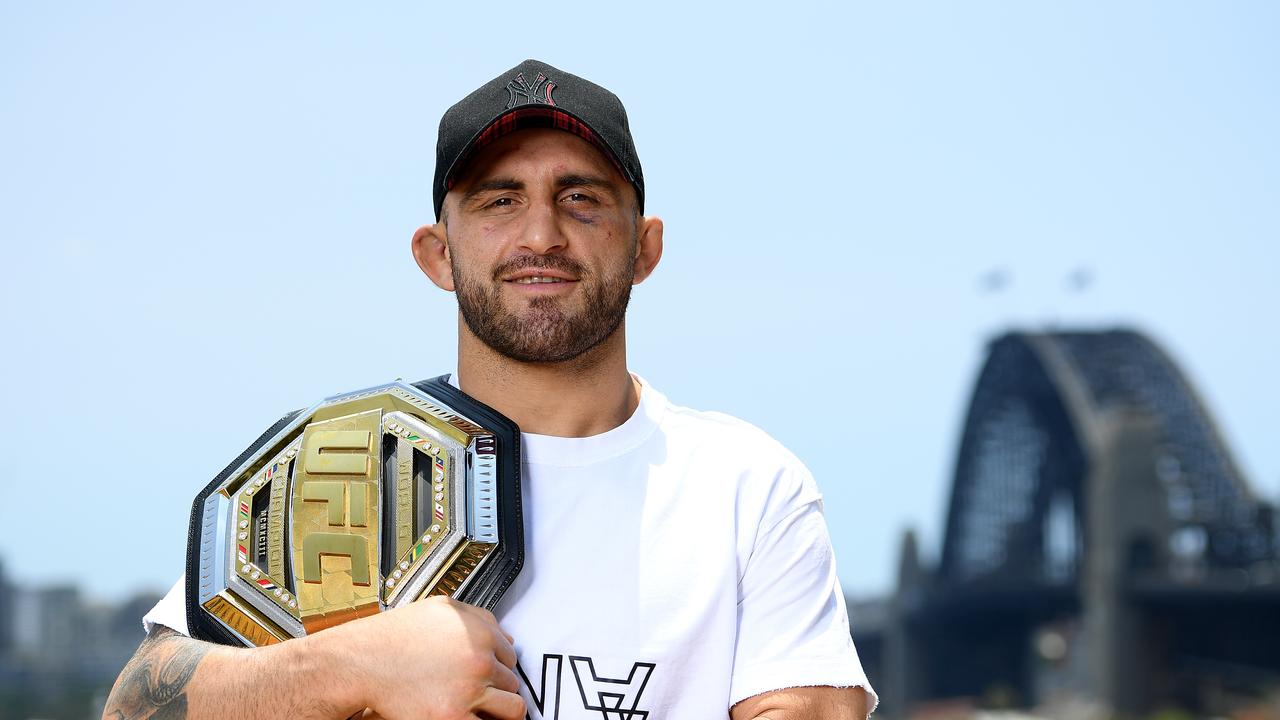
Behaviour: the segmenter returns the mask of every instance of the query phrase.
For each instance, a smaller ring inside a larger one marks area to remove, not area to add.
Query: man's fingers
[[[464,611],[480,618],[488,624],[498,627],[502,634],[506,639],[509,644],[514,642],[513,636],[500,626],[496,617],[492,612],[484,608],[468,604],[455,601]]]
[[[507,633],[501,631],[501,635],[495,637],[495,655],[502,664],[509,668],[514,668],[517,661],[517,656],[510,637]]]
[[[519,681],[515,672],[510,668],[495,662],[493,671],[490,678],[492,686],[505,691],[513,693],[518,693],[519,689]]]
[[[482,718],[492,718],[496,720],[524,720],[526,709],[524,700],[520,695],[493,687],[488,687],[482,694],[480,701],[475,708],[475,713]]]
[[[500,626],[495,615],[487,609],[462,602],[447,596],[443,597],[430,599],[445,602],[451,606],[458,612],[481,620],[485,624],[497,630],[497,634],[495,638],[495,654],[502,663],[508,667],[514,667],[517,660],[513,645],[514,641],[513,636]]]

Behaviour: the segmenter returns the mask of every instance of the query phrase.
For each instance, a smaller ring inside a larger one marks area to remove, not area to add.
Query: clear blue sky
[[[861,596],[891,587],[900,531],[914,525],[936,553],[963,412],[988,338],[1007,327],[1136,325],[1165,345],[1198,387],[1257,491],[1280,499],[1280,250],[1280,6],[1269,2],[775,2],[768,10],[660,3],[584,6],[484,3],[272,3],[268,8],[163,2],[0,4],[0,220],[4,401],[0,432],[0,553],[12,577],[37,583],[80,577],[93,596],[118,597],[137,587],[165,588],[180,571],[189,503],[195,492],[277,416],[333,392],[450,370],[455,349],[453,300],[419,275],[407,251],[411,230],[430,219],[436,123],[444,108],[476,86],[530,55],[609,86],[627,102],[648,185],[648,209],[667,220],[667,254],[655,277],[636,291],[629,323],[632,367],[684,405],[729,411],[764,427],[793,448],[820,478],[846,589]],[[354,327],[400,340],[305,354],[303,337]],[[982,293],[980,278],[997,269],[1010,280],[1004,292]],[[1066,276],[1084,268],[1094,280],[1086,292],[1071,291]]]

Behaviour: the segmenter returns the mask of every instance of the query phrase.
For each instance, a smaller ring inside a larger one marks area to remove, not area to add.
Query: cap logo
[[[556,105],[552,95],[553,90],[557,87],[556,83],[547,79],[540,71],[533,84],[529,86],[522,73],[519,73],[513,81],[508,82],[506,88],[509,94],[509,101],[506,107],[508,110],[522,105],[535,104]]]

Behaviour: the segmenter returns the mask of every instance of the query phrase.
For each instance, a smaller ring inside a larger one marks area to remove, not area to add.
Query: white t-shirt
[[[763,692],[797,686],[863,686],[876,700],[854,648],[817,487],[803,464],[763,431],[729,416],[677,407],[645,383],[637,411],[622,426],[589,438],[567,438],[527,434],[522,435],[526,556],[523,570],[494,611],[501,624],[515,639],[524,694],[532,720],[600,720],[700,720],[725,716],[733,703]],[[182,581],[143,620],[186,632]]]

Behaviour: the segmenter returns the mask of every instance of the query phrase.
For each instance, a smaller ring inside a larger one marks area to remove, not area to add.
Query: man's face
[[[502,138],[480,151],[445,200],[445,219],[454,285],[461,313],[469,329],[487,345],[507,357],[524,362],[559,362],[574,359],[603,342],[622,325],[635,274],[638,217],[633,189],[599,150],[577,136],[559,130],[524,130]]]

